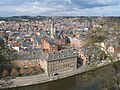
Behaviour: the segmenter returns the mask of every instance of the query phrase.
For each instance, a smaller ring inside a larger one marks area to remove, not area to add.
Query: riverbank
[[[0,80],[0,87],[1,89],[8,88],[18,87],[31,85],[36,84],[43,83],[56,80],[66,78],[70,76],[71,76],[85,72],[87,72],[87,71],[95,69],[109,64],[109,62],[102,62],[98,64],[94,63],[90,64],[92,65],[84,65],[80,67],[76,70],[72,71],[74,70],[71,70],[63,72],[60,74],[56,76],[48,76],[45,74],[36,75],[32,76],[20,77],[15,78],[17,79],[2,80]]]

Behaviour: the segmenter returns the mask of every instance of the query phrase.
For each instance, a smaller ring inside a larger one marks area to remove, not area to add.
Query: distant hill
[[[40,20],[49,19],[53,16],[12,16],[10,17],[0,17],[0,21],[19,21],[17,22],[21,21],[19,22],[24,21],[36,20]],[[85,19],[89,19],[89,18],[93,19],[101,17],[99,16],[54,16],[56,18],[64,18],[62,19],[67,18],[79,18],[84,20]],[[116,21],[120,22],[120,16],[102,16],[106,18],[107,18],[112,21]]]

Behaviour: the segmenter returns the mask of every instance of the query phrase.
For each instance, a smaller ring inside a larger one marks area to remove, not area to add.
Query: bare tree
[[[91,58],[95,60],[93,61],[98,61],[98,60],[100,61],[104,59],[107,59],[105,60],[111,63],[108,63],[112,66],[112,70],[114,74],[115,77],[117,90],[120,90],[119,83],[119,79],[117,73],[116,67],[115,65],[115,61],[118,61],[119,60],[119,56],[118,55],[114,53],[114,48],[115,46],[119,46],[119,37],[120,29],[117,23],[113,22],[112,24],[110,21],[110,23],[105,20],[104,19],[104,23],[102,28],[98,28],[88,31],[86,35],[86,41],[84,45],[84,46],[88,51],[89,52],[93,51],[91,52],[93,52],[93,56],[95,57]]]
[[[35,67],[35,69],[36,73],[40,72],[41,69],[40,64],[37,64]]]
[[[24,67],[21,67],[20,70],[19,74],[21,75],[19,76],[23,76],[25,73],[25,71]]]
[[[0,70],[1,70],[5,67],[6,67],[5,71],[4,69],[2,75],[5,76],[7,75],[5,75],[8,71],[9,76],[10,75],[10,71],[12,63],[13,60],[17,59],[18,55],[17,55],[16,51],[8,47],[6,42],[4,40],[0,40]]]
[[[11,71],[11,74],[12,78],[16,78],[18,73],[16,67],[17,66],[14,66]]]
[[[5,69],[7,68],[3,69],[2,73],[2,77],[5,78],[9,75],[9,73],[7,69]]]
[[[31,63],[31,61],[28,61],[28,65],[27,72],[28,75],[32,73],[33,71]]]

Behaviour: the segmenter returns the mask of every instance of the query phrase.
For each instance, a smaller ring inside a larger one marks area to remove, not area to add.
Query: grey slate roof
[[[47,60],[45,61],[50,61],[61,60],[67,58],[77,57],[77,51],[72,49],[70,50],[66,49],[68,50],[64,50],[53,52],[51,52],[47,54],[42,53],[40,57],[42,59]]]
[[[29,44],[25,41],[23,41],[22,44],[23,47],[29,47]]]
[[[37,40],[37,41],[40,46],[41,42],[40,38],[41,37],[37,36],[33,39]]]
[[[82,48],[81,51],[84,55],[85,56],[87,57],[88,56],[87,53],[87,49],[86,48]],[[94,51],[91,50],[89,54],[89,56],[92,56],[94,52]]]
[[[38,50],[34,51],[35,50],[27,52],[23,52],[19,54],[20,58],[19,56],[18,60],[27,60],[38,59],[42,59],[48,61],[52,61],[61,60],[67,58],[77,57],[77,51],[72,49],[67,50],[69,49],[65,50],[64,50],[53,52],[51,52],[47,54],[46,55],[43,51],[42,53],[42,50]]]
[[[44,36],[41,38],[45,40],[51,45],[57,45],[53,40],[46,36]]]
[[[19,58],[16,60],[27,60],[36,59],[40,59],[40,57],[41,51],[39,50],[32,50],[25,52],[21,52],[17,55],[19,55]]]

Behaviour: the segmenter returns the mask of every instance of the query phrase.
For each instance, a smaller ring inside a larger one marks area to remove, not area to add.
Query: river
[[[22,87],[7,89],[3,89],[6,90],[105,90],[102,88],[106,87],[111,88],[114,83],[115,85],[115,81],[114,81],[115,79],[113,77],[112,67],[110,65],[97,69],[93,70],[95,71],[90,71],[85,73],[73,76],[63,79],[55,81],[53,81],[46,83],[34,85]],[[120,69],[119,71],[120,66],[120,62],[117,62],[116,64],[117,68],[117,72],[120,73]],[[111,89],[114,90],[116,89]]]

